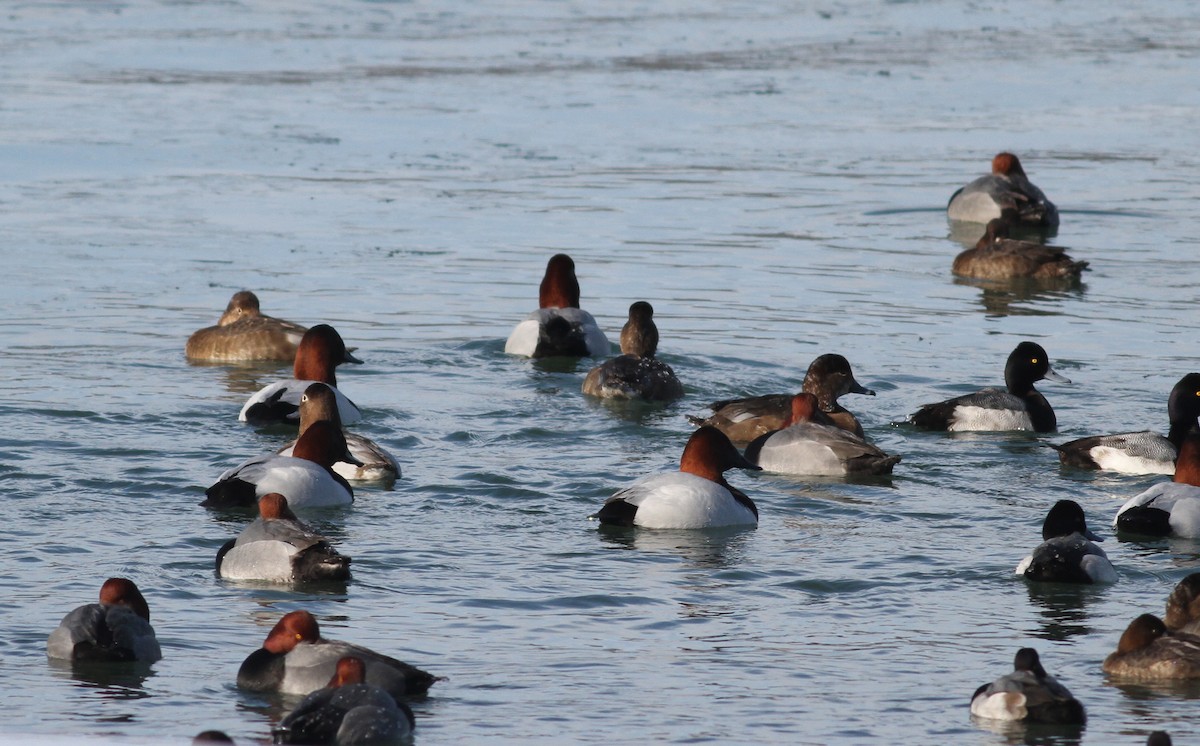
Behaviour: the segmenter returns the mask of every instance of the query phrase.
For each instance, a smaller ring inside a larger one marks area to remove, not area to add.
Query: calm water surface
[[[1102,532],[1122,500],[1155,480],[1063,471],[1045,441],[1166,425],[1165,396],[1179,376],[1195,369],[1197,133],[1200,14],[1188,3],[795,2],[772,8],[752,3],[284,2],[65,2],[8,4],[0,33],[0,243],[4,261],[3,360],[7,383],[0,405],[0,476],[6,492],[0,648],[5,736],[182,742],[208,727],[260,742],[288,703],[236,691],[235,670],[284,611],[311,609],[328,635],[370,645],[445,677],[416,708],[418,742],[1139,743],[1156,727],[1195,743],[1200,722],[1196,690],[1115,687],[1099,666],[1133,616],[1160,609],[1173,583],[1200,565],[1197,542],[1106,543],[1122,581],[1104,589],[1035,589],[1011,575],[1055,499],[1075,498]],[[405,472],[393,491],[362,487],[353,508],[308,516],[355,559],[356,578],[343,593],[240,586],[213,578],[212,556],[243,523],[197,507],[204,488],[225,468],[288,437],[236,422],[240,402],[287,367],[188,366],[181,353],[188,333],[214,322],[234,290],[254,288],[269,314],[337,327],[367,364],[342,373],[340,385],[368,414],[358,430],[392,449]],[[758,530],[703,532],[602,531],[586,518],[621,484],[676,463],[694,414],[715,398],[797,389],[809,360],[826,351],[845,354],[877,397],[846,398],[878,445],[905,457],[892,480],[851,484],[735,472],[729,477],[760,505]],[[660,354],[685,380],[687,398],[665,409],[612,406],[585,400],[578,390],[590,360],[566,367],[505,357],[502,339],[534,302],[545,259],[562,250],[576,258],[585,302],[614,339],[632,300],[653,302],[662,336]],[[1064,212],[1057,242],[1093,264],[1081,289],[980,288],[948,274],[958,243],[942,212],[948,195],[1009,148]],[[1072,384],[1042,387],[1059,413],[1059,436],[926,434],[890,424],[923,403],[1001,381],[1004,357],[1020,339],[1038,339]],[[46,662],[45,635],[110,575],[131,576],[146,592],[166,657],[146,672],[76,671]],[[1029,644],[1089,708],[1085,731],[991,731],[968,718],[967,699],[976,686],[1010,669],[1015,649]]]

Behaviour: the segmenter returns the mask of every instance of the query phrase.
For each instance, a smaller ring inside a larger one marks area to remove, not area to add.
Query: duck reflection
[[[1000,736],[1006,744],[1027,744],[1031,746],[1078,746],[1083,743],[1084,725],[1060,725],[1037,723],[1028,723],[1024,721],[1010,721],[981,718],[972,715],[971,720],[976,726]]]
[[[95,690],[96,697],[108,701],[118,701],[142,699],[151,696],[144,688],[145,682],[156,674],[149,663],[127,662],[116,663],[101,661],[72,661],[50,658],[47,663],[55,676],[76,681],[80,687]]]
[[[602,542],[613,547],[681,557],[696,568],[723,569],[742,567],[747,542],[754,533],[755,526],[739,526],[705,529],[650,529],[600,524],[597,532]]]
[[[1064,583],[1045,583],[1027,582],[1027,588],[1031,604],[1041,615],[1041,631],[1033,632],[1033,636],[1052,641],[1061,641],[1093,632],[1087,607],[1102,595],[1103,587],[1099,586]]]
[[[954,284],[975,287],[981,290],[980,303],[989,315],[1000,316],[1043,315],[1059,315],[1059,311],[1040,308],[1024,307],[1019,304],[1036,303],[1060,304],[1065,300],[1081,298],[1087,285],[1077,278],[1017,278],[1001,280],[985,280],[955,277]]]

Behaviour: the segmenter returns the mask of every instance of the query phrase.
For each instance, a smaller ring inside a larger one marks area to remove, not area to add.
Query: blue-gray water
[[[1103,534],[1120,501],[1155,480],[1063,471],[1044,441],[1165,425],[1165,394],[1196,362],[1195,332],[1200,14],[1189,3],[727,2],[497,3],[283,2],[71,2],[8,4],[0,31],[0,238],[5,395],[0,400],[0,482],[4,487],[0,734],[181,741],[214,726],[248,742],[265,738],[281,704],[234,689],[235,670],[282,612],[309,608],[330,636],[367,644],[445,677],[416,708],[418,744],[476,742],[1078,743],[1064,732],[994,734],[969,720],[966,700],[977,685],[1009,670],[1015,649],[1029,644],[1089,708],[1084,744],[1140,743],[1156,727],[1194,743],[1200,727],[1195,691],[1112,686],[1099,666],[1133,616],[1160,611],[1171,585],[1200,564],[1198,542],[1105,543],[1122,579],[1113,588],[1037,591],[1011,575],[1055,499],[1075,498]],[[356,429],[390,447],[405,469],[393,492],[361,487],[354,507],[312,516],[355,561],[356,578],[342,595],[237,586],[213,578],[212,555],[241,525],[196,506],[221,470],[284,439],[235,421],[242,400],[284,368],[188,366],[182,344],[242,287],[258,291],[267,312],[303,323],[332,322],[367,363],[339,376],[367,417]],[[845,398],[880,447],[905,456],[892,481],[858,484],[731,473],[762,511],[757,531],[601,533],[587,518],[616,488],[649,471],[672,467],[703,404],[734,395],[796,390],[809,360],[825,351],[845,354],[877,397]],[[610,408],[578,393],[588,360],[567,371],[504,356],[503,337],[532,308],[545,259],[562,250],[577,259],[584,304],[614,338],[633,299],[655,304],[663,356],[685,381],[687,398],[665,409]],[[1093,264],[1081,290],[1013,295],[953,280],[945,200],[1007,148],[1064,212],[1057,242]],[[1019,339],[1038,339],[1073,385],[1043,385],[1059,416],[1058,436],[921,434],[889,424],[923,403],[1000,382],[1004,358]],[[130,576],[146,591],[165,656],[145,677],[82,675],[46,662],[44,636],[109,575]]]

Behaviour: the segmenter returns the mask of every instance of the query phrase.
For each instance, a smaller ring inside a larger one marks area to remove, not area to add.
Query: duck
[[[758,525],[758,510],[753,501],[741,491],[726,482],[722,473],[732,468],[760,470],[759,466],[748,462],[721,430],[705,425],[691,435],[681,457],[679,470],[650,475],[615,493],[592,518],[605,525],[632,526],[655,529],[690,529]]]
[[[1087,528],[1083,509],[1077,502],[1068,499],[1057,501],[1048,512],[1044,521],[1042,531],[1043,543],[1017,565],[1015,573],[1033,581],[1090,584],[1104,584],[1116,582],[1118,578],[1115,570],[1104,551],[1092,542],[1103,540]]]
[[[1154,731],[1149,734],[1146,742],[1146,746],[1172,746],[1172,740],[1168,732],[1162,731]]]
[[[1126,501],[1118,511],[1113,524],[1118,531],[1153,536],[1172,536],[1184,538],[1200,538],[1200,434],[1194,433],[1184,438],[1180,446],[1172,481],[1158,483]]]
[[[1162,681],[1200,678],[1200,637],[1182,633],[1169,633],[1162,620],[1152,614],[1142,614],[1131,622],[1120,638],[1116,651],[1107,656],[1103,663],[1103,671],[1111,676],[1144,681]]]
[[[203,328],[191,334],[185,345],[185,356],[191,361],[208,362],[293,361],[299,343],[308,328],[291,322],[262,314],[258,297],[248,289],[234,293],[217,325]]]
[[[251,691],[298,695],[306,695],[324,686],[335,674],[338,661],[347,655],[359,658],[365,665],[365,682],[384,689],[393,699],[425,694],[438,678],[414,666],[357,645],[323,638],[316,618],[307,610],[295,610],[281,617],[266,637],[262,647],[249,655],[240,666],[237,676],[237,687]]]
[[[1086,722],[1086,711],[1082,704],[1042,666],[1037,651],[1032,648],[1020,648],[1014,658],[1014,671],[978,688],[972,696],[970,707],[971,714],[977,717],[990,719],[1055,724],[1082,724]]]
[[[1169,432],[1166,437],[1150,431],[1131,432],[1082,438],[1059,445],[1050,444],[1056,450],[1063,465],[1075,468],[1109,470],[1127,474],[1173,474],[1179,446],[1185,436],[1196,430],[1200,416],[1200,373],[1189,373],[1182,377],[1171,390],[1168,401]]]
[[[362,417],[358,407],[337,389],[335,366],[344,363],[363,364],[361,360],[351,354],[347,349],[342,338],[334,328],[327,324],[318,324],[308,330],[299,343],[294,360],[293,378],[268,385],[250,397],[239,412],[239,420],[259,423],[297,421],[300,400],[308,385],[315,381],[323,382],[335,390],[342,424],[352,424]]]
[[[1053,432],[1058,428],[1055,413],[1045,397],[1035,389],[1033,384],[1041,379],[1067,383],[1071,381],[1053,370],[1044,349],[1035,342],[1024,341],[1017,345],[1007,360],[1005,370],[1006,389],[987,388],[974,393],[923,406],[907,420],[918,428],[949,431],[992,431],[1023,430],[1041,432]]]
[[[659,336],[653,317],[654,310],[650,302],[638,301],[630,305],[628,319],[621,332],[620,341],[621,355],[590,369],[582,385],[582,392],[586,395],[603,398],[639,399],[649,401],[668,402],[682,397],[684,393],[682,385],[669,365],[655,358]]]
[[[161,649],[150,621],[149,607],[144,597],[134,582],[126,578],[113,577],[106,580],[101,586],[98,603],[82,605],[67,614],[47,639],[47,654],[48,658],[74,661],[129,662],[154,663],[162,658]]]
[[[232,580],[253,580],[289,583],[312,581],[344,581],[350,578],[351,558],[340,554],[332,546],[327,538],[318,534],[299,520],[289,507],[286,497],[278,493],[269,493],[258,499],[259,516],[234,539],[230,539],[219,550],[216,559],[216,569],[220,577]]]
[[[707,425],[717,427],[736,443],[748,443],[763,435],[783,428],[791,415],[793,394],[769,394],[755,397],[717,401],[709,406],[714,413],[706,418],[690,416],[689,420],[696,425]],[[874,396],[875,392],[862,386],[855,379],[848,360],[843,355],[830,353],[818,356],[808,367],[801,391],[815,395],[819,403],[820,412],[813,421],[840,427],[863,439],[864,432],[860,423],[854,415],[839,404],[838,400],[843,394],[852,393]]]
[[[359,464],[338,460],[332,465],[333,470],[349,481],[364,481],[393,483],[402,473],[396,460],[383,448],[367,437],[346,431],[343,427],[343,433],[350,453]],[[341,423],[335,391],[325,383],[313,382],[306,388],[301,398],[299,413],[300,419],[299,436],[313,423],[324,419],[339,427]],[[291,456],[296,443],[295,439],[277,451],[280,456]]]
[[[611,347],[606,337],[590,313],[580,308],[580,287],[576,277],[574,261],[567,254],[557,254],[549,259],[539,290],[539,308],[516,326],[506,342],[505,353],[513,355],[538,358],[564,356],[577,357],[609,355]]]
[[[1004,210],[1002,217],[990,220],[986,225],[985,232],[975,246],[958,254],[952,263],[952,273],[964,277],[987,280],[999,280],[1021,278],[1030,278],[1042,280],[1059,279],[1078,279],[1089,263],[1085,261],[1076,261],[1065,253],[1065,249],[1031,241],[1018,240],[1010,238],[1010,226],[1016,218],[1015,210]]]
[[[342,429],[328,421],[322,420],[311,424],[297,441],[292,456],[265,455],[252,458],[221,474],[217,482],[208,488],[202,506],[214,508],[250,507],[256,505],[259,498],[271,492],[286,495],[292,509],[347,505],[354,501],[353,489],[345,478],[333,471],[332,465],[339,460],[356,462],[348,451]]]
[[[1169,632],[1200,635],[1200,573],[1192,573],[1178,582],[1168,597],[1163,622]]]
[[[993,157],[991,174],[979,177],[958,190],[952,196],[946,209],[949,220],[982,223],[986,224],[992,219],[1000,217],[1004,210],[1012,210],[1018,220],[1023,223],[1044,228],[1056,228],[1059,224],[1059,215],[1056,207],[1041,190],[1030,182],[1017,156],[1010,152],[1002,152]]]
[[[847,430],[811,421],[819,410],[819,402],[814,394],[802,392],[793,397],[791,415],[784,428],[763,435],[751,442],[744,451],[746,459],[767,471],[786,474],[834,476],[891,474],[895,464],[901,460],[900,456],[891,456]]]
[[[307,695],[272,731],[275,744],[333,744],[347,746],[351,744],[388,743],[410,738],[415,724],[413,712],[407,704],[396,700],[384,690],[365,682],[365,664],[358,657],[346,656],[337,660],[335,673],[326,686]]]

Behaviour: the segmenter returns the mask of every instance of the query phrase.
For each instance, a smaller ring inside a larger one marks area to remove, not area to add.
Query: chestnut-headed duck
[[[347,656],[359,658],[366,666],[365,681],[384,690],[394,698],[424,694],[438,678],[411,665],[360,646],[321,637],[318,622],[311,613],[301,610],[285,614],[270,631],[260,649],[249,655],[241,665],[237,675],[237,685],[246,690],[305,695],[324,686],[335,674],[338,660]]]
[[[78,607],[65,616],[58,627],[49,636],[47,643],[47,655],[51,658],[75,661],[133,661],[152,663],[162,658],[161,650],[150,622],[150,612],[144,596],[132,581],[124,578],[108,578],[100,589],[99,602]]]
[[[1014,660],[1014,671],[978,688],[972,696],[970,707],[971,714],[980,718],[1055,724],[1083,724],[1087,720],[1084,707],[1069,691],[1043,668],[1036,650],[1022,647],[1016,654]]]
[[[1114,520],[1114,526],[1118,531],[1151,536],[1173,536],[1185,538],[1200,538],[1200,433],[1193,433],[1183,438],[1175,464],[1173,480],[1156,484],[1126,501],[1119,510]]]
[[[259,516],[234,539],[230,539],[218,552],[216,560],[217,573],[220,577],[233,580],[255,580],[275,582],[338,581],[349,579],[351,558],[340,554],[333,548],[327,538],[316,533],[298,519],[290,509],[286,497],[277,493],[269,493],[258,499]]]
[[[294,360],[299,341],[308,329],[300,325],[262,314],[258,297],[252,291],[244,290],[233,295],[217,325],[198,330],[188,338],[185,348],[185,355],[190,360],[206,362],[288,361]]]
[[[335,673],[325,687],[311,693],[271,730],[275,744],[334,744],[341,746],[372,743],[392,743],[410,738],[415,724],[413,713],[407,704],[398,701],[381,688],[365,682],[365,665],[361,659],[347,655],[337,661]]]
[[[968,249],[958,254],[952,263],[952,272],[956,275],[975,279],[998,280],[1021,278],[1030,278],[1043,280],[1060,279],[1077,279],[1088,265],[1088,261],[1076,261],[1065,253],[1065,249],[1031,241],[1010,239],[1011,212],[1005,211],[1005,217],[994,219],[988,222],[983,235],[974,248]]]
[[[549,260],[539,291],[539,308],[517,325],[506,342],[505,353],[535,358],[563,356],[602,356],[610,353],[612,347],[591,314],[580,308],[580,290],[573,261],[567,254],[556,254]]]
[[[638,301],[630,306],[628,320],[622,329],[620,340],[621,355],[591,369],[582,384],[582,392],[587,395],[604,398],[640,399],[650,401],[671,401],[683,396],[683,387],[669,365],[655,358],[659,336],[653,317],[653,308],[648,302]]]
[[[833,476],[890,474],[902,457],[889,455],[849,431],[811,421],[819,410],[819,403],[813,394],[802,392],[792,398],[792,413],[784,428],[761,436],[750,443],[745,452],[746,459],[762,467],[765,471],[788,474]]]
[[[1103,540],[1087,528],[1083,510],[1074,500],[1060,500],[1048,512],[1042,527],[1043,543],[1017,565],[1015,573],[1033,581],[1090,584],[1116,583],[1118,577],[1104,550],[1092,543]]]
[[[304,335],[296,351],[293,372],[295,378],[270,384],[251,396],[239,413],[239,420],[262,423],[292,421],[297,420],[300,401],[305,390],[311,382],[322,382],[334,389],[342,424],[350,424],[359,420],[362,416],[357,406],[337,390],[335,367],[343,363],[363,363],[348,351],[341,337],[333,327],[326,324],[320,324],[311,328]]]
[[[395,459],[383,448],[367,437],[342,430],[350,453],[361,465],[339,460],[333,466],[334,471],[351,481],[371,481],[392,483],[400,476],[401,470]],[[315,382],[309,385],[302,396],[299,410],[300,420],[299,434],[302,435],[313,422],[327,420],[340,427],[341,423],[335,391],[324,383]],[[278,455],[291,456],[297,441],[293,440],[278,451]]]
[[[1054,411],[1043,395],[1034,388],[1034,383],[1042,379],[1066,383],[1071,382],[1051,369],[1046,352],[1040,345],[1027,341],[1019,344],[1007,358],[1004,377],[1007,389],[987,388],[974,393],[923,406],[907,420],[919,428],[952,431],[989,431],[1030,430],[1040,432],[1054,432],[1057,426]]]
[[[1001,216],[1004,210],[1012,210],[1019,222],[1052,229],[1060,224],[1056,206],[1047,199],[1043,192],[1029,181],[1017,156],[1008,152],[1001,152],[992,159],[992,173],[978,178],[956,191],[948,202],[947,215],[950,220],[986,223]]]
[[[1103,664],[1104,672],[1116,677],[1146,681],[1164,681],[1200,678],[1200,638],[1186,633],[1169,633],[1162,620],[1151,614],[1143,614],[1131,622],[1120,638],[1116,651],[1107,656]]]
[[[1167,599],[1163,621],[1168,630],[1174,633],[1200,634],[1200,573],[1192,573],[1178,582]]]

